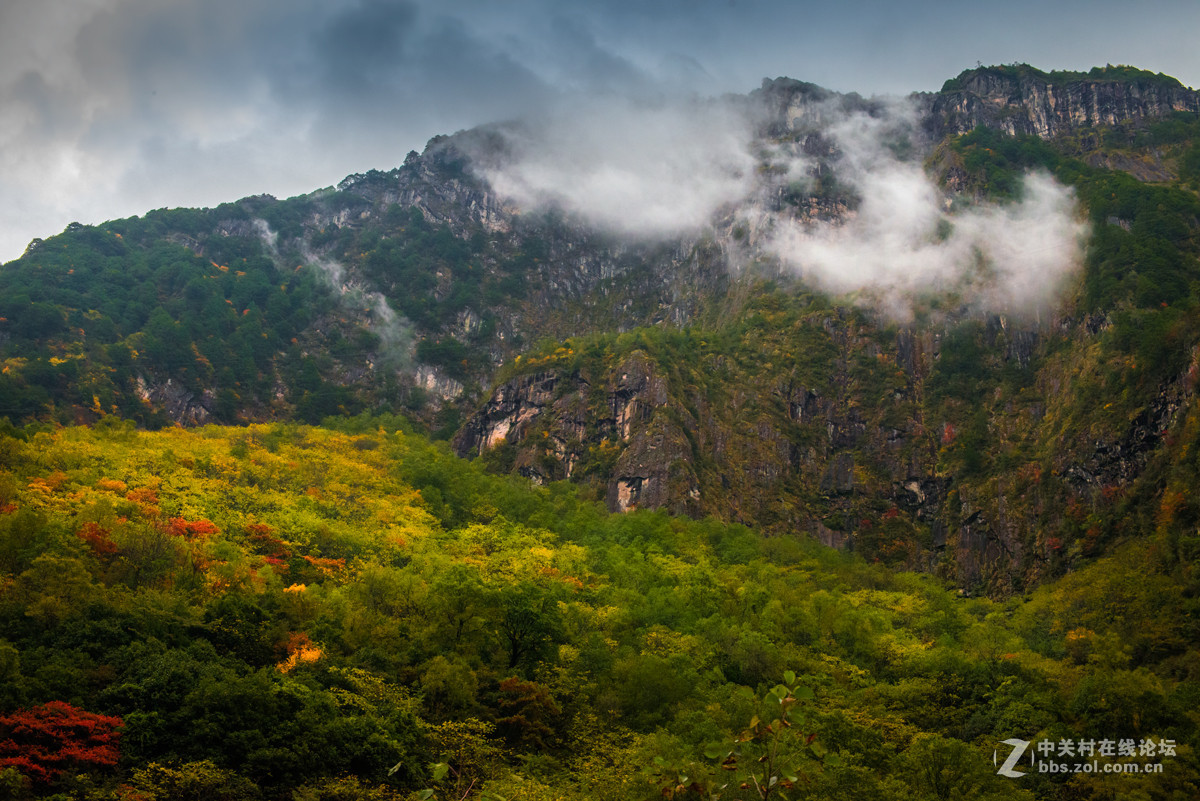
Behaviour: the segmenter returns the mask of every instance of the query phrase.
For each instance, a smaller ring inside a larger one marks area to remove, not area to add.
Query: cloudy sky
[[[1135,5],[1107,0],[971,2],[786,2],[782,0],[491,0],[0,0],[0,262],[18,256],[31,238],[52,235],[72,221],[96,223],[161,207],[210,205],[265,191],[282,198],[336,183],[348,173],[394,167],[433,135],[551,109],[597,95],[641,97],[751,91],[766,77],[788,76],[866,95],[936,90],[945,79],[974,64],[1028,62],[1045,69],[1085,69],[1101,63],[1127,63],[1173,75],[1189,86],[1200,86],[1200,2],[1152,0]]]

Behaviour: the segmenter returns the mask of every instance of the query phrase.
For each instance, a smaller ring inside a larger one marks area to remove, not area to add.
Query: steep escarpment
[[[1136,126],[1169,116],[1173,112],[1200,112],[1200,94],[1167,76],[1124,67],[1097,68],[1088,73],[1043,72],[1024,64],[967,70],[945,84],[941,92],[920,97],[925,110],[925,124],[934,141],[985,126],[1013,135],[1022,133],[1049,139],[1084,128],[1103,126]]]
[[[668,333],[649,329],[621,336],[570,340],[554,350],[523,357],[519,375],[504,381],[461,429],[454,442],[460,455],[480,455],[496,468],[514,470],[538,479],[569,478],[588,487],[612,509],[659,508],[753,524],[782,532],[804,530],[829,542],[875,552],[880,538],[888,538],[889,559],[918,563],[931,557],[920,550],[910,517],[934,524],[945,482],[937,476],[937,448],[920,403],[923,383],[937,357],[939,336],[933,331],[885,331],[859,312],[808,305],[768,289],[748,302],[740,324],[721,331]],[[894,511],[897,503],[910,511],[902,518]]]
[[[823,542],[880,560],[934,571],[972,591],[1010,592],[1102,549],[1123,527],[1117,515],[1128,497],[1151,491],[1163,465],[1175,457],[1176,431],[1191,404],[1194,366],[1177,373],[1130,374],[1113,324],[1089,332],[1087,320],[1057,319],[1046,324],[964,319],[933,328],[890,327],[850,309],[821,310],[769,293],[750,303],[743,328],[662,335],[650,329],[621,337],[568,340],[556,349],[522,358],[530,364],[502,383],[462,427],[454,443],[461,456],[480,457],[495,470],[518,472],[540,482],[569,478],[616,511],[654,508],[745,523],[780,534],[803,532]]]

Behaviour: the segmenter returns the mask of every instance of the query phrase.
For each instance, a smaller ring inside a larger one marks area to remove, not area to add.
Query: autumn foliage
[[[67,770],[85,770],[113,767],[117,763],[119,730],[123,723],[121,718],[90,713],[60,701],[54,701],[29,709],[22,709],[0,718],[0,769],[15,768],[37,783],[51,783]]]
[[[1075,567],[1064,577],[1001,604],[899,569],[933,533],[903,496],[839,515],[840,527],[891,568],[796,537],[763,537],[749,529],[641,510],[612,516],[565,485],[538,487],[493,475],[414,434],[275,426],[112,433],[98,427],[31,433],[37,448],[7,442],[0,424],[0,455],[11,445],[11,463],[0,474],[0,500],[19,508],[0,517],[0,798],[249,801],[268,799],[641,801],[651,794],[728,801],[822,798],[1167,798],[1148,783],[1125,795],[1015,781],[996,774],[992,750],[1005,738],[1124,735],[1177,743],[1163,774],[1183,788],[1200,781],[1193,721],[1195,574],[1200,539],[1163,532],[1199,519],[1189,503],[1194,473],[1181,471],[1144,515],[1145,537],[1089,564],[1076,554],[1108,504],[1130,503],[1135,494],[1068,503],[1061,526],[1040,531],[1038,552]],[[1178,575],[1165,560],[1179,553]]]
[[[169,534],[191,540],[201,539],[220,532],[217,526],[207,519],[203,519],[195,521],[189,521],[179,517],[170,518],[167,528]]]
[[[80,539],[87,543],[95,555],[99,557],[109,557],[117,553],[118,547],[110,537],[110,530],[90,521],[83,524],[77,533]]]

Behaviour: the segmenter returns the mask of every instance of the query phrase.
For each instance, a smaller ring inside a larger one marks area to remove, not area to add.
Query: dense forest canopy
[[[692,798],[695,785],[724,798],[758,798],[736,786],[763,777],[758,756],[769,750],[790,797],[1003,798],[1179,791],[1195,786],[1196,539],[1163,532],[1126,545],[1067,577],[1007,603],[963,597],[926,575],[895,572],[796,538],[763,537],[745,528],[648,512],[609,515],[562,483],[544,488],[486,473],[387,419],[356,418],[331,429],[291,425],[139,432],[121,423],[55,430],[11,430],[3,437],[2,596],[4,693],[6,740],[26,742],[16,717],[65,703],[75,716],[119,720],[119,760],[65,756],[71,739],[1,756],[12,791],[154,798],[402,798],[425,788],[458,799],[471,786],[492,798],[640,799],[661,794]],[[1122,764],[1163,762],[1162,775],[1028,775],[1019,782],[996,775],[991,751],[1006,738],[1055,741],[1105,738],[1174,743],[1174,756],[1112,758]],[[764,731],[784,709],[792,726]]]

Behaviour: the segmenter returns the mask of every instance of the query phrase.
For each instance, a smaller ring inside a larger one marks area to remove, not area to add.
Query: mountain
[[[967,71],[939,94],[870,100],[780,78],[743,97],[635,108],[598,101],[543,120],[501,124],[438,138],[395,170],[351,176],[338,186],[284,201],[258,196],[206,210],[162,210],[47,237],[0,273],[0,590],[0,797],[376,801],[637,801],[670,799],[1180,799],[1200,794],[1200,549],[1199,454],[1200,120],[1162,103],[1195,96],[1168,80],[1125,67],[1046,74],[1021,65]],[[1039,98],[1092,97],[1103,114],[1041,136],[952,120],[939,103],[1024,125],[1046,110]]]
[[[1191,506],[1158,510],[1164,491],[1188,472],[1195,374],[1200,95],[1170,78],[1122,66],[1062,74],[1018,65],[967,70],[937,92],[898,101],[843,95],[788,78],[766,81],[754,93],[683,111],[696,152],[683,148],[677,129],[660,155],[690,182],[665,199],[675,207],[716,187],[737,192],[702,209],[704,225],[630,229],[662,210],[651,206],[614,217],[598,191],[573,191],[592,176],[554,173],[584,148],[551,160],[557,142],[585,148],[597,119],[498,125],[436,138],[394,170],[349,176],[336,187],[283,201],[261,195],[207,210],[164,210],[99,226],[71,226],[0,269],[3,413],[16,420],[94,421],[114,413],[153,427],[399,411],[489,467],[543,482],[569,478],[614,510],[657,508],[807,536],[886,562],[937,572],[966,590],[1008,594],[1071,568],[1150,525],[1186,526]],[[750,145],[728,164],[711,165],[722,152],[697,131],[746,130]]]

